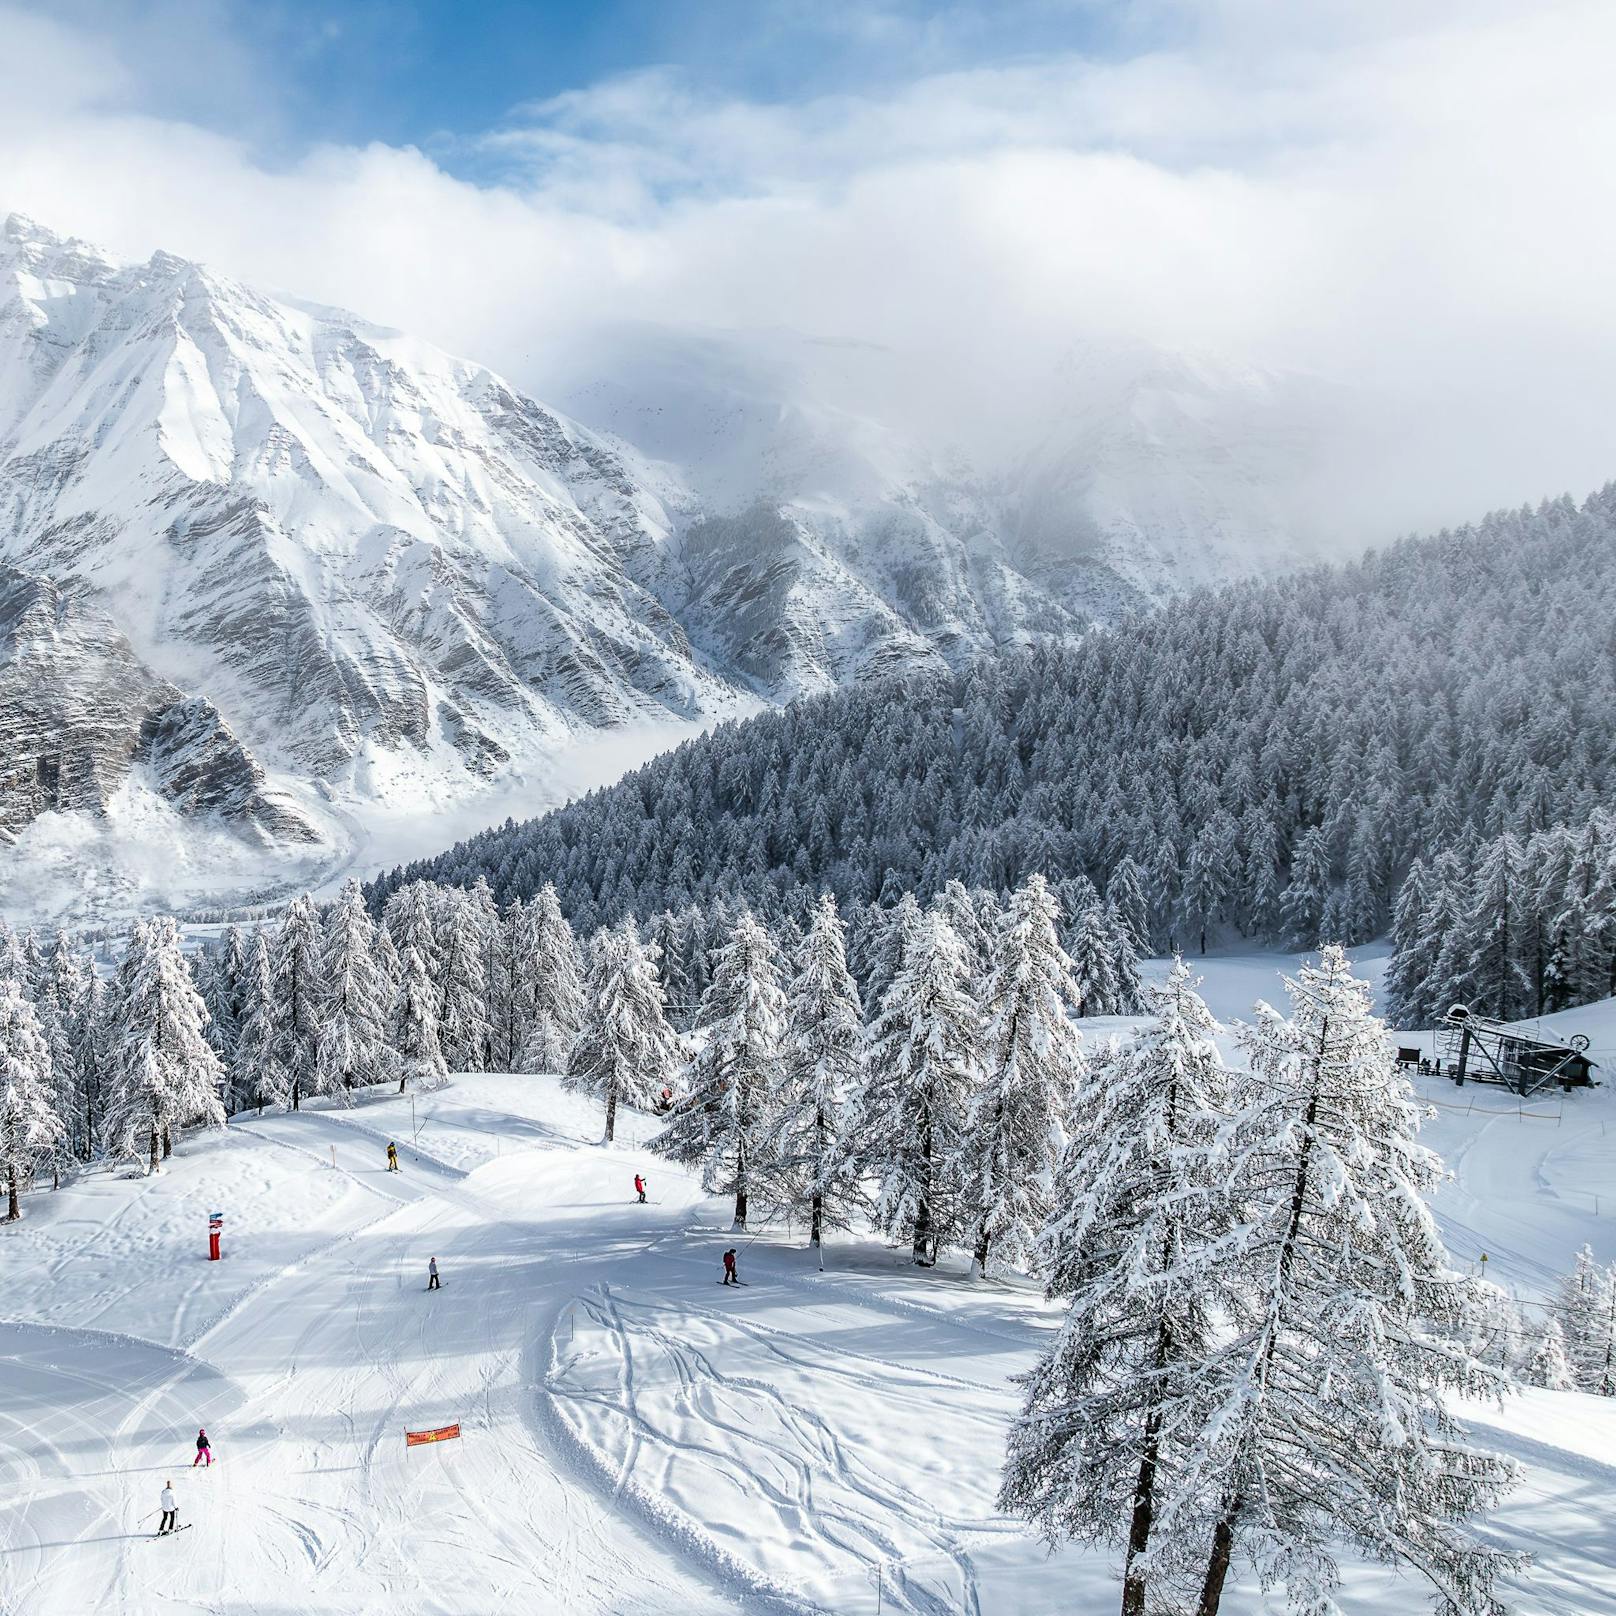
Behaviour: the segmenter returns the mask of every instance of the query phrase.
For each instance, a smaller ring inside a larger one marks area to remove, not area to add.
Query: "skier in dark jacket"
[[[193,1468],[199,1463],[204,1463],[206,1467],[211,1467],[211,1449],[205,1428],[199,1429],[196,1444],[197,1452],[193,1464]]]
[[[634,1186],[640,1203],[646,1203],[646,1184],[642,1175],[636,1174],[634,1178]]]
[[[723,1281],[724,1285],[739,1284],[737,1268],[737,1256],[735,1248],[729,1248],[723,1255],[724,1276]]]

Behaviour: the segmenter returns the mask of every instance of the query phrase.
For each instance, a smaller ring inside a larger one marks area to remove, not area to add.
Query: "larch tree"
[[[392,1043],[399,1076],[399,1093],[403,1094],[412,1081],[421,1089],[432,1089],[446,1080],[447,1066],[439,1038],[438,1019],[439,992],[430,977],[426,959],[412,942],[400,950],[390,1025]]]
[[[0,975],[0,1169],[5,1175],[8,1203],[7,1222],[21,1217],[20,1194],[40,1164],[53,1158],[67,1136],[66,1124],[54,1107],[50,1049],[34,1011],[14,978]]]
[[[208,1031],[209,1041],[227,1072],[233,1067],[236,1043],[240,1036],[242,1021],[242,981],[246,967],[246,947],[239,927],[231,925],[226,930],[219,948],[204,957],[205,971],[199,984],[209,1016]]]
[[[1460,1522],[1495,1503],[1515,1478],[1510,1462],[1470,1447],[1444,1396],[1498,1397],[1509,1379],[1475,1360],[1465,1348],[1480,1299],[1476,1283],[1454,1271],[1427,1203],[1442,1175],[1440,1159],[1417,1141],[1418,1111],[1363,982],[1352,977],[1342,948],[1331,945],[1288,986],[1293,1013],[1286,1019],[1265,1005],[1241,1039],[1249,1066],[1235,1093],[1233,1188],[1240,1203],[1240,1237],[1225,1259],[1238,1287],[1227,1330],[1202,1360],[1207,1412],[1191,1458],[1159,1512],[1159,1528],[1174,1538],[1214,1520],[1196,1616],[1217,1616],[1230,1566],[1242,1551],[1263,1583],[1283,1583],[1295,1609],[1320,1613],[1333,1609],[1340,1541],[1377,1560],[1407,1565],[1430,1582],[1444,1616],[1495,1616],[1494,1580],[1513,1561],[1467,1535]]]
[[[292,1103],[292,1079],[284,1058],[274,971],[268,938],[259,926],[245,945],[245,962],[240,982],[240,1022],[234,1056],[228,1072],[231,1112],[270,1105],[290,1110]]]
[[[111,1062],[111,1088],[105,1124],[106,1146],[114,1156],[136,1160],[146,1156],[149,1171],[158,1171],[160,1159],[171,1153],[173,1132],[188,1122],[223,1127],[224,1113],[217,1091],[224,1073],[205,1035],[207,1013],[186,966],[176,925],[169,917],[159,917],[137,924],[117,973],[111,1010],[115,1036]]]
[[[1570,1360],[1563,1331],[1557,1318],[1550,1316],[1537,1336],[1522,1368],[1522,1378],[1530,1385],[1553,1390],[1575,1389],[1576,1379]]]
[[[967,1120],[962,1160],[967,1176],[964,1192],[973,1225],[973,1258],[977,1274],[986,1277],[991,1262],[1003,1268],[1026,1267],[1049,1214],[1049,1190],[1065,1136],[1065,1124],[1085,1076],[1080,1037],[1072,1023],[1082,994],[1059,938],[1059,908],[1043,876],[1034,874],[1017,890],[991,944],[989,969],[981,992],[980,1078]]]
[[[336,1095],[351,1106],[354,1089],[380,1081],[386,1076],[386,1023],[391,1000],[375,954],[375,930],[357,880],[348,880],[325,918],[323,972],[326,996],[318,1042],[319,1086],[322,1092]]]
[[[325,999],[324,944],[319,916],[311,899],[305,893],[287,906],[273,946],[272,961],[280,1063],[289,1079],[289,1109],[298,1111],[303,1097],[319,1093],[322,1077],[319,1059],[321,1021]]]
[[[858,1087],[865,1050],[862,1016],[857,987],[847,966],[845,931],[833,896],[826,893],[815,903],[810,926],[798,953],[798,967],[787,992],[780,1087],[772,1118],[767,1171],[780,1200],[808,1208],[811,1248],[821,1246],[827,1203],[833,1212],[852,1192],[840,1170],[842,1117],[847,1098]]]
[[[1121,986],[1117,978],[1115,942],[1104,907],[1091,903],[1077,918],[1071,933],[1070,956],[1078,997],[1073,1012],[1080,1016],[1107,1016],[1119,1013]]]
[[[1200,1535],[1183,1529],[1168,1542],[1154,1532],[1159,1500],[1185,1472],[1205,1410],[1197,1369],[1230,1302],[1220,1247],[1235,1218],[1224,1139],[1231,1079],[1214,1042],[1215,1024],[1182,960],[1176,960],[1164,986],[1145,990],[1149,1021],[1132,1042],[1110,1040],[1094,1055],[1080,1106],[1081,1125],[1059,1166],[1055,1213],[1042,1236],[1040,1256],[1050,1296],[1072,1299],[1059,1333],[1024,1379],[1025,1403],[1009,1442],[1000,1506],[1029,1518],[1052,1544],[1066,1538],[1124,1549],[1122,1616],[1144,1616],[1152,1584],[1175,1586],[1188,1580]]]
[[[1593,1390],[1593,1376],[1601,1282],[1601,1274],[1590,1246],[1585,1244],[1577,1254],[1572,1271],[1558,1280],[1551,1310],[1561,1328],[1575,1387],[1580,1390]]]
[[[772,1086],[780,1065],[786,1006],[774,944],[767,931],[749,911],[743,911],[727,943],[717,951],[712,979],[698,1010],[696,1030],[703,1042],[688,1071],[687,1086],[663,1131],[652,1142],[653,1150],[687,1166],[699,1166],[707,1193],[733,1196],[735,1228],[747,1227],[750,1196],[769,1160]]]
[[[916,913],[908,930],[902,961],[870,1029],[862,1085],[849,1113],[846,1136],[848,1170],[876,1181],[876,1222],[889,1234],[907,1234],[917,1265],[934,1265],[940,1246],[961,1236],[963,1220],[961,1154],[970,1102],[976,1083],[980,1017],[968,990],[967,963],[958,937],[940,914]]]
[[[488,1040],[487,1007],[488,914],[472,894],[452,892],[446,894],[447,909],[441,920],[438,954],[438,1035],[445,1061],[452,1070],[475,1071],[483,1069]]]
[[[582,962],[571,926],[563,915],[554,885],[546,883],[529,905],[531,985],[528,1001],[528,1042],[522,1057],[529,1070],[566,1071],[571,1050],[585,1022],[586,1012]]]
[[[600,1099],[605,1111],[605,1143],[613,1142],[619,1104],[648,1108],[674,1081],[679,1065],[677,1042],[665,1014],[661,983],[631,918],[598,933],[591,941],[581,1029],[572,1047],[564,1085]]]

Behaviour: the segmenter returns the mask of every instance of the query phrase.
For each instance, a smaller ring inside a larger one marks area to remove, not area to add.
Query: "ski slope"
[[[834,1241],[821,1274],[797,1230],[774,1229],[741,1246],[741,1290],[717,1285],[729,1219],[688,1177],[645,1152],[646,1119],[628,1118],[628,1141],[601,1148],[599,1114],[547,1077],[459,1076],[446,1091],[411,1102],[383,1092],[354,1109],[239,1119],[224,1134],[189,1139],[155,1179],[102,1175],[26,1198],[24,1223],[0,1231],[0,1612],[13,1616],[90,1612],[332,1613],[857,1612],[882,1610],[1012,1616],[1111,1611],[1118,1592],[1105,1556],[1067,1549],[1052,1555],[992,1507],[1014,1386],[1055,1317],[1029,1285],[973,1285],[956,1270],[920,1275],[877,1240]],[[1459,1171],[1437,1207],[1457,1247],[1484,1241],[1494,1277],[1533,1293],[1584,1238],[1616,1257],[1610,1211],[1592,1216],[1594,1185],[1616,1183],[1616,1109],[1607,1090],[1567,1098],[1557,1124],[1520,1118],[1491,1090],[1434,1124]],[[1531,1616],[1616,1616],[1616,1534],[1606,1506],[1616,1475],[1616,1407],[1579,1394],[1530,1392],[1505,1407],[1470,1410],[1479,1434],[1523,1461],[1525,1481],[1488,1530],[1539,1557],[1513,1602]],[[1348,1566],[1345,1606],[1354,1616],[1425,1609],[1423,1591],[1386,1570]],[[172,1542],[151,1540],[162,1482],[173,1479],[188,1532]],[[1241,1586],[1224,1607],[1236,1616],[1278,1616],[1282,1601]],[[459,1420],[461,1439],[407,1450],[403,1431]],[[206,1262],[206,1218],[223,1210],[225,1262]],[[207,1424],[217,1463],[189,1470],[197,1425]],[[400,1141],[404,1171],[384,1171],[387,1138]],[[445,1289],[426,1293],[426,1261],[437,1255]],[[649,1174],[650,1204],[634,1202],[634,1172]]]

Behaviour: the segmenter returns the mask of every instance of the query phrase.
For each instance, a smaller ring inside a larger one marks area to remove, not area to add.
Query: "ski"
[[[154,1538],[159,1538],[165,1536],[174,1536],[190,1528],[195,1523],[185,1523],[165,1532],[160,1531],[150,1535]]]

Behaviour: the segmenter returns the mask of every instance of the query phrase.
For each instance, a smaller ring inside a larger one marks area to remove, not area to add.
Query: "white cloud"
[[[130,52],[107,38],[0,9],[0,202],[134,256],[161,247],[404,327],[490,363],[538,391],[596,326],[632,320],[696,327],[780,328],[885,346],[892,354],[878,397],[846,399],[924,430],[1015,441],[1039,432],[1051,362],[1072,342],[1099,336],[1213,350],[1263,364],[1314,369],[1348,383],[1398,431],[1378,462],[1353,469],[1375,519],[1421,522],[1616,476],[1609,428],[1616,404],[1616,213],[1610,199],[1616,111],[1604,70],[1616,48],[1616,10],[1584,0],[1542,4],[1158,7],[1140,27],[1152,43],[1124,60],[1055,55],[897,78],[885,90],[773,105],[704,95],[673,71],[650,71],[554,97],[475,137],[475,156],[501,179],[474,184],[412,149],[323,147],[271,167],[241,139],[151,114],[132,77]]]

